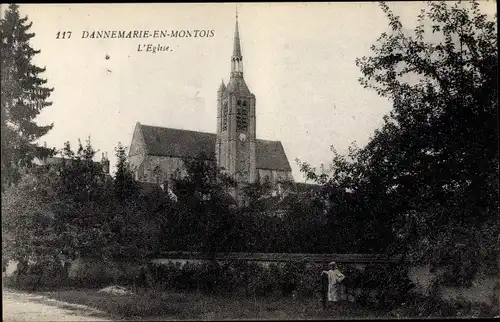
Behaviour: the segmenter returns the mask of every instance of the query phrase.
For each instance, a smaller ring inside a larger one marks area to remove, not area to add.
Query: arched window
[[[227,131],[228,115],[228,103],[226,102],[223,103],[222,127],[222,131]]]
[[[247,131],[248,127],[248,105],[246,101],[244,100],[238,100],[237,103],[237,113],[236,117],[237,121],[237,130],[240,131]]]

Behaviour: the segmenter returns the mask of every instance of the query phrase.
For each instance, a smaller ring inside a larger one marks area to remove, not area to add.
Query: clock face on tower
[[[245,142],[246,140],[246,134],[244,133],[240,133],[239,138],[241,142]]]

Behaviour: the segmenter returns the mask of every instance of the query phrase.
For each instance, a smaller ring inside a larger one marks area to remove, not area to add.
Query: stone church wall
[[[293,178],[291,174],[291,171],[278,170],[262,169],[257,169],[259,179],[261,183],[265,183],[267,177],[270,182],[285,181],[293,181]]]
[[[174,176],[176,178],[181,178],[186,175],[186,171],[184,167],[183,159],[175,157],[153,156],[146,156],[144,160],[139,167],[136,167],[136,179],[143,181],[154,183],[160,183],[160,184]],[[261,184],[267,180],[274,183],[283,180],[294,181],[290,171],[263,169],[257,169]],[[135,163],[131,161],[131,165],[138,164],[141,157],[138,155],[133,157],[138,159]]]
[[[133,155],[129,156],[129,161],[131,166],[134,168],[138,167],[142,162],[144,159],[144,155],[140,154],[135,154],[137,155]]]
[[[137,154],[129,156],[129,160],[131,168],[134,171],[135,179],[138,180],[143,177],[144,169],[143,171],[142,163],[144,159],[144,155],[142,154]]]
[[[144,178],[140,181],[145,181],[155,183],[162,183],[167,180],[173,176],[177,178],[181,178],[186,175],[186,171],[184,167],[184,162],[179,158],[174,157],[152,156],[147,156],[143,163],[144,173]]]
[[[146,152],[146,147],[142,139],[142,134],[140,130],[140,126],[136,125],[132,139],[129,152],[129,159],[130,165],[136,172],[136,179],[139,179],[139,177],[142,177],[143,169],[141,166],[145,158]]]

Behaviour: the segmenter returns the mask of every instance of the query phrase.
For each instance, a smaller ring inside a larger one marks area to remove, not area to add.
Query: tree
[[[347,156],[342,155],[336,151],[334,147],[330,147],[334,155],[329,167],[322,166],[319,172],[306,162],[299,162],[300,169],[308,178],[321,185],[321,189],[315,193],[311,199],[311,204],[318,208],[315,220],[320,220],[323,216],[327,221],[322,229],[325,230],[325,246],[324,251],[329,252],[352,253],[379,253],[384,251],[392,242],[391,222],[387,220],[387,209],[381,204],[388,201],[375,197],[375,192],[379,189],[365,178],[366,170],[363,163],[357,158],[361,150],[354,145],[349,148],[349,152]]]
[[[117,185],[103,170],[102,164],[93,161],[96,152],[88,138],[83,145],[80,139],[76,152],[67,141],[61,151],[62,156],[45,165],[28,168],[24,171],[18,184],[9,186],[2,195],[2,223],[3,259],[16,261],[26,264],[19,267],[29,268],[33,263],[47,265],[60,266],[61,261],[69,261],[80,258],[96,258],[104,261],[129,259],[138,260],[144,259],[159,248],[160,227],[164,224],[162,215],[168,211],[167,198],[161,199],[161,195],[138,189],[130,190],[128,185],[136,186],[135,182],[127,182],[130,178],[126,171],[127,161],[123,152],[125,147],[118,145],[117,150],[121,159],[118,168],[123,167],[122,176],[118,178],[124,188],[117,190]]]
[[[406,246],[412,260],[421,260],[441,266],[463,266],[465,260],[448,256],[463,243],[468,246],[458,253],[479,254],[467,257],[473,265],[494,260],[496,256],[498,229],[498,101],[497,82],[498,68],[496,23],[480,11],[479,2],[473,1],[465,4],[440,2],[430,2],[418,17],[418,23],[412,35],[407,35],[398,17],[382,2],[381,7],[387,16],[392,30],[390,34],[383,34],[372,48],[374,55],[356,60],[363,74],[361,83],[393,101],[393,108],[382,129],[376,132],[369,144],[359,153],[359,160],[367,165],[367,178],[379,187],[379,199],[392,200],[392,211],[395,215],[394,224],[407,227],[399,232],[404,238],[397,243]]]
[[[48,82],[38,76],[46,70],[35,66],[32,62],[33,57],[41,51],[31,48],[29,41],[36,35],[28,32],[33,24],[28,22],[28,17],[21,18],[19,13],[18,6],[11,3],[0,23],[1,53],[1,137],[2,145],[1,154],[2,190],[20,177],[19,168],[29,165],[33,157],[42,154],[53,154],[54,150],[41,148],[34,142],[52,129],[53,124],[41,126],[36,123],[35,119],[44,108],[53,104],[47,100],[54,89],[43,86]]]
[[[235,187],[236,183],[233,179],[222,172],[214,163],[206,161],[206,157],[202,154],[197,159],[187,160],[184,163],[185,171],[186,175],[181,180],[176,180],[175,184],[179,190],[183,191],[184,198],[184,202],[190,209],[203,211],[209,209],[217,209],[221,207],[229,207],[231,200],[228,193],[230,189]]]
[[[119,201],[123,201],[136,193],[137,187],[136,183],[127,158],[126,149],[119,141],[115,150],[115,154],[117,158],[115,177],[114,186],[115,184],[115,193]]]
[[[482,266],[494,267],[498,256],[499,219],[498,214],[498,150],[497,39],[496,24],[480,11],[478,2],[472,1],[466,5],[457,3],[450,5],[445,2],[431,2],[419,14],[417,27],[410,33],[385,3],[379,4],[389,19],[390,33],[384,33],[372,47],[373,55],[356,60],[363,75],[360,79],[362,85],[376,90],[378,94],[391,100],[393,104],[392,112],[384,118],[384,126],[375,132],[364,148],[352,148],[348,158],[335,157],[330,178],[325,182],[323,177],[309,176],[325,183],[325,198],[337,213],[342,213],[331,200],[336,191],[344,191],[353,198],[353,214],[365,214],[362,226],[365,235],[373,238],[372,243],[382,243],[382,248],[392,252],[402,252],[408,262],[423,262],[455,272],[454,281],[470,280],[476,267]],[[344,198],[338,205],[349,205]],[[303,169],[310,174],[311,170],[307,165]]]
[[[244,193],[248,198],[249,201],[248,206],[249,209],[254,211],[265,210],[257,203],[262,197],[266,197],[270,192],[272,190],[272,186],[269,180],[267,180],[263,182],[258,181],[254,183],[249,184],[243,188]]]
[[[2,214],[3,258],[5,262],[12,260],[27,263],[35,261],[39,262],[51,258],[62,259],[62,250],[59,237],[54,227],[55,215],[52,208],[58,197],[55,187],[60,183],[55,170],[49,171],[45,169],[34,169],[24,175],[16,186],[8,187],[2,197]]]
[[[331,198],[337,191],[346,192],[354,202],[351,206],[353,213],[365,217],[361,226],[364,236],[373,237],[372,244],[382,243],[380,249],[404,254],[408,262],[428,263],[454,273],[453,280],[465,282],[473,276],[476,268],[497,269],[499,225],[498,190],[498,89],[497,36],[496,23],[481,12],[479,2],[474,1],[465,3],[429,2],[418,16],[417,25],[413,31],[404,28],[399,19],[384,2],[379,5],[388,17],[390,31],[382,34],[375,45],[371,46],[372,55],[355,60],[362,73],[360,83],[392,101],[393,107],[390,114],[384,117],[384,125],[374,133],[367,145],[362,148],[352,148],[348,158],[335,157],[329,179],[325,183],[324,198],[339,215],[339,207],[350,204],[345,200],[335,203]],[[303,170],[311,172],[307,166]]]
[[[65,238],[65,243],[68,247],[68,258],[84,258],[93,257],[104,258],[110,255],[104,251],[111,239],[110,222],[114,214],[115,208],[113,185],[103,172],[102,165],[93,161],[96,151],[92,145],[89,137],[84,146],[80,140],[76,152],[72,150],[69,141],[65,143],[62,162],[56,166],[61,182],[56,188],[59,197],[53,208],[56,215],[56,232]]]
[[[185,176],[181,179],[174,180],[175,190],[179,200],[176,212],[170,215],[168,234],[189,241],[180,247],[188,247],[193,250],[200,251],[210,254],[227,249],[228,245],[229,232],[232,227],[234,201],[229,194],[229,190],[235,187],[234,180],[220,171],[216,164],[206,161],[205,155],[201,155],[196,159],[184,161]],[[171,238],[174,244],[181,245],[176,242]]]
[[[118,142],[115,152],[117,159],[115,176],[113,184],[113,196],[108,202],[114,204],[110,222],[111,238],[106,248],[106,252],[110,254],[113,259],[119,259],[130,258],[137,260],[147,257],[153,252],[158,250],[159,246],[159,233],[160,228],[163,224],[164,214],[169,208],[168,200],[161,189],[149,190],[144,190],[134,179],[133,173],[130,168],[125,146]]]

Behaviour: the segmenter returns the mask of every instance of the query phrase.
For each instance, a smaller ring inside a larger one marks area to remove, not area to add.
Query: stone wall
[[[311,262],[322,263],[327,263],[331,261],[335,261],[339,264],[346,264],[355,265],[356,268],[362,269],[368,264],[384,264],[388,262],[396,262],[394,258],[390,259],[383,256],[362,254],[296,254],[274,253],[229,253],[218,256],[220,261],[227,260],[244,260],[266,266],[272,263],[277,264],[284,264],[291,261],[302,261],[306,259]],[[468,288],[462,287],[453,287],[443,286],[441,289],[441,294],[444,299],[451,300],[456,300],[462,298],[468,301],[474,302],[491,303],[495,296],[498,304],[500,301],[500,277],[479,275],[473,282],[473,286]],[[423,293],[427,292],[431,284],[431,279],[435,276],[431,272],[429,266],[416,266],[410,270],[409,277],[417,286],[418,290]],[[197,253],[183,252],[171,252],[169,257],[153,259],[152,262],[158,264],[179,263],[182,265],[188,263],[198,264],[204,261],[201,254]]]
[[[306,260],[310,262],[323,263],[328,263],[332,261],[339,263],[356,263],[360,264],[387,263],[396,263],[398,258],[394,257],[390,258],[384,255],[376,254],[326,254],[304,253],[260,253],[256,252],[252,253],[246,252],[231,252],[227,253],[218,253],[214,256],[220,260],[242,260],[262,262],[300,262]],[[203,253],[197,252],[173,251],[161,253],[160,258],[165,259],[207,259]]]
[[[106,263],[102,261],[89,259],[79,259],[72,263],[68,271],[70,279],[77,281],[96,279],[114,281],[121,279],[131,279],[139,273],[141,264],[134,262],[118,262]],[[308,254],[275,254],[274,261],[268,254],[254,253],[236,253],[227,255],[219,261],[231,259],[245,260],[267,266],[272,263],[284,264],[288,261],[296,261],[300,258],[323,263],[333,260],[340,264],[352,264],[361,269],[368,263],[382,263],[382,259],[361,254],[332,254],[328,255]],[[441,294],[444,299],[455,300],[462,298],[468,301],[474,302],[491,303],[496,298],[497,303],[500,303],[500,276],[478,276],[473,282],[473,286],[468,288],[460,287],[441,287]],[[433,275],[430,271],[429,266],[418,266],[410,270],[409,278],[416,284],[418,289],[424,293],[429,289]],[[179,263],[183,265],[187,263],[199,264],[206,260],[193,253],[189,256],[183,251],[178,257],[152,259],[151,262],[157,264]],[[3,275],[6,277],[14,275],[18,264],[10,261]]]

